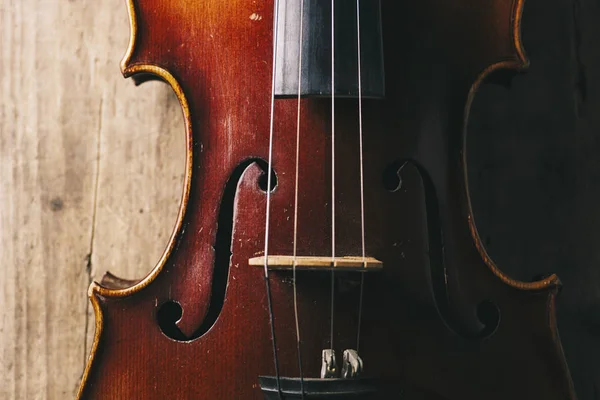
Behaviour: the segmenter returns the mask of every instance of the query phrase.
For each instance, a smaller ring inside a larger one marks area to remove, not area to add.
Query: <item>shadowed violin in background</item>
[[[181,102],[186,129],[187,152],[184,191],[176,225],[164,255],[149,275],[140,281],[126,281],[109,274],[88,290],[96,316],[96,334],[79,392],[78,399],[470,399],[560,400],[576,399],[556,328],[554,302],[561,282],[553,275],[534,282],[518,282],[507,276],[489,259],[475,228],[466,179],[465,144],[469,107],[481,82],[495,70],[516,71],[528,65],[519,37],[523,0],[394,1],[390,0],[202,0],[128,0],[132,37],[121,69],[138,83],[151,79],[161,79],[171,86]]]

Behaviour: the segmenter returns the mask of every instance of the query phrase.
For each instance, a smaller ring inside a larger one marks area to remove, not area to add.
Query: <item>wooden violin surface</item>
[[[386,80],[386,99],[363,102],[366,246],[368,255],[384,262],[382,270],[365,276],[361,347],[366,374],[381,380],[385,398],[444,399],[575,399],[574,392],[556,328],[554,302],[561,282],[554,275],[535,282],[518,282],[504,275],[488,257],[479,239],[471,210],[466,179],[465,138],[469,107],[479,84],[492,70],[526,68],[527,62],[519,36],[523,0],[381,1]],[[250,259],[264,255],[266,189],[271,93],[274,3],[251,0],[128,0],[132,31],[131,43],[122,65],[124,74],[140,81],[158,77],[172,86],[181,103],[186,127],[187,153],[186,178],[179,217],[168,248],[154,270],[140,282],[124,282],[113,276],[91,285],[89,293],[96,314],[96,337],[77,398],[86,399],[262,399],[258,376],[274,374],[272,344],[262,270],[248,264]],[[297,253],[317,257],[331,254],[331,105],[328,99],[302,99]],[[361,245],[360,222],[358,118],[356,98],[336,101],[336,253],[356,257]],[[290,99],[275,100],[273,163],[275,182],[271,197],[270,254],[292,254],[295,160],[296,102]],[[329,341],[329,275],[301,270],[296,281],[305,376],[318,377],[321,351]],[[291,274],[286,271],[272,271],[271,284],[281,376],[298,376]],[[343,275],[336,291],[335,347],[339,352],[355,346],[359,284],[355,275]]]

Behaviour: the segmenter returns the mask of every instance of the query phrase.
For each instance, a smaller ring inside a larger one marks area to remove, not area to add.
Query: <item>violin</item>
[[[77,399],[422,399],[426,400],[483,399],[576,399],[556,326],[555,302],[561,283],[555,274],[530,282],[517,281],[504,274],[487,254],[478,235],[470,203],[466,169],[466,128],[471,104],[482,81],[497,71],[520,71],[528,66],[520,35],[523,0],[392,1],[292,0],[127,0],[132,34],[121,72],[139,83],[156,78],[170,85],[181,103],[187,146],[183,196],[175,227],[165,252],[153,270],[140,281],[128,281],[109,274],[88,288],[97,323],[94,340]]]

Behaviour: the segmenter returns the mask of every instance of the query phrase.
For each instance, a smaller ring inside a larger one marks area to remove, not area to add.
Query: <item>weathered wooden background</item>
[[[126,279],[140,277],[150,270],[160,255],[174,224],[180,197],[183,169],[183,128],[178,103],[167,86],[152,82],[137,88],[120,76],[118,64],[130,38],[125,1],[0,0],[1,101],[0,117],[0,399],[66,399],[74,397],[95,325],[86,294],[90,280],[98,278],[107,269]],[[600,3],[596,0],[526,0],[523,29],[525,45],[533,65],[528,73],[516,76],[508,87],[490,83],[483,87],[473,107],[469,144],[471,189],[478,226],[493,258],[514,277],[526,280],[539,273],[558,272],[565,286],[559,301],[559,321],[563,342],[581,400],[600,399],[600,184]]]
[[[184,140],[181,113],[177,100],[166,85],[152,82],[137,88],[119,73],[119,63],[129,41],[129,22],[124,1],[0,0],[1,95],[0,108],[0,353],[0,399],[72,399],[80,379],[94,327],[94,318],[86,294],[90,282],[108,269],[121,277],[141,277],[154,266],[167,242],[178,211],[184,167]]]

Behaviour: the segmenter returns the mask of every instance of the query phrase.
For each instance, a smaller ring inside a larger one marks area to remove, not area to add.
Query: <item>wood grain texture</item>
[[[73,399],[88,351],[84,351],[88,277],[85,271],[90,250],[100,122],[102,126],[102,150],[100,180],[92,268],[95,280],[106,268],[123,277],[140,278],[150,269],[162,251],[175,218],[180,189],[176,176],[182,173],[183,159],[181,118],[177,102],[165,86],[148,84],[136,89],[120,76],[118,64],[130,38],[124,0],[102,1],[0,0],[0,257],[0,399]],[[515,78],[510,86],[483,85],[472,110],[469,142],[470,182],[479,231],[492,257],[512,276],[525,280],[538,273],[559,272],[565,285],[558,302],[560,332],[580,400],[596,400],[600,391],[600,358],[598,248],[600,220],[597,209],[600,175],[598,130],[600,126],[600,53],[598,46],[600,8],[595,0],[526,0],[523,24],[525,47],[532,62],[530,72]],[[145,168],[153,157],[164,162],[151,171]],[[132,227],[134,234],[118,230],[114,227]],[[152,147],[164,139],[166,147]],[[93,318],[87,328],[93,336]],[[101,118],[100,101],[106,102]]]
[[[463,115],[482,76],[497,68],[520,68],[525,61],[517,34],[522,2],[497,0],[490,7],[464,0],[451,4],[384,2],[383,20],[389,96],[384,103],[364,103],[363,116],[365,131],[365,160],[366,246],[369,254],[396,268],[386,269],[365,288],[364,323],[370,330],[362,333],[361,353],[370,365],[369,374],[388,382],[406,382],[400,387],[383,385],[386,398],[397,398],[405,385],[420,387],[426,398],[575,399],[555,329],[554,304],[558,281],[554,276],[534,282],[517,282],[503,275],[486,256],[475,231],[467,201],[462,141]],[[246,264],[263,249],[265,192],[260,189],[261,163],[252,158],[267,159],[272,32],[272,4],[238,0],[230,2],[180,0],[168,3],[152,0],[130,0],[135,40],[123,65],[126,74],[153,73],[170,82],[187,107],[188,153],[194,157],[185,177],[190,189],[179,227],[162,261],[146,279],[126,290],[95,283],[90,290],[98,326],[92,354],[82,385],[81,399],[263,398],[257,383],[259,374],[274,374],[261,271]],[[300,187],[304,188],[298,214],[302,223],[298,230],[298,252],[316,257],[331,252],[330,221],[327,212],[332,190],[328,177],[328,102],[308,99],[302,115],[303,144],[312,151],[302,151]],[[336,143],[336,192],[345,194],[336,200],[336,229],[345,234],[336,236],[336,254],[357,254],[359,231],[358,181],[356,137],[356,105],[349,101],[336,106],[337,127],[346,140]],[[276,118],[273,166],[279,179],[272,200],[270,248],[273,254],[290,254],[292,226],[286,214],[292,203],[293,152],[289,135],[295,128],[294,102],[275,103]],[[298,280],[300,326],[304,332],[305,376],[316,376],[329,316],[322,305],[329,304],[328,279],[309,274]],[[298,377],[290,284],[283,274],[274,274],[271,280],[281,375]],[[336,289],[335,351],[355,345],[358,286],[349,282],[350,289]],[[403,190],[391,193],[381,184],[382,174],[396,172],[407,158],[417,162],[402,172]],[[485,298],[499,307],[503,321],[476,313]],[[432,276],[442,257],[445,262],[443,295]],[[163,310],[168,307],[180,309],[167,316]],[[232,211],[226,220],[221,217],[228,206]],[[414,37],[427,38],[426,44],[414,42]],[[429,206],[424,218],[425,195]]]
[[[154,82],[138,88],[120,76],[119,62],[129,40],[129,27],[125,3],[118,0],[106,2],[19,0],[0,0],[0,202],[0,378],[0,399],[66,399],[74,397],[80,380],[94,327],[86,292],[91,279],[99,279],[107,268],[119,276],[134,278],[144,276],[160,256],[174,223],[180,197],[184,156],[181,114],[178,103],[168,87]]]

